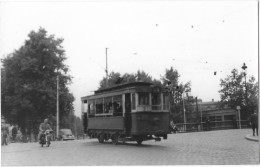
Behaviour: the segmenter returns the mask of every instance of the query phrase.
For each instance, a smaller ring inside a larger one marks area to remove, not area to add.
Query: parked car
[[[59,134],[59,138],[62,140],[75,140],[75,138],[73,134],[72,133],[71,129],[60,129]]]

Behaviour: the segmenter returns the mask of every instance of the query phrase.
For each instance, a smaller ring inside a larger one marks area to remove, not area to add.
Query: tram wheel
[[[102,134],[100,135],[99,135],[98,139],[99,143],[103,143],[104,141],[104,135]]]

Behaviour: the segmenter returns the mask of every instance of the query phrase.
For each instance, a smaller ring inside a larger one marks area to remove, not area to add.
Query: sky
[[[180,82],[185,83],[191,80],[191,95],[196,96],[204,101],[219,101],[220,79],[229,75],[232,69],[237,68],[240,72],[244,61],[248,67],[247,72],[249,76],[253,75],[258,81],[258,66],[257,1],[249,0],[205,1],[159,1],[155,0],[109,1],[98,0],[94,1],[40,1],[36,2],[30,1],[0,1],[0,54],[1,58],[22,46],[32,30],[36,31],[41,27],[45,28],[49,35],[53,34],[59,38],[64,38],[63,45],[68,58],[65,63],[70,67],[69,74],[73,76],[73,82],[69,87],[75,98],[74,106],[76,115],[81,116],[81,97],[93,94],[93,91],[98,89],[100,80],[105,76],[106,61],[105,56],[105,48],[108,48],[108,72],[133,73],[142,70],[148,73],[155,79],[159,79],[165,74],[165,70],[172,67],[180,73]],[[217,75],[213,75],[216,70]]]

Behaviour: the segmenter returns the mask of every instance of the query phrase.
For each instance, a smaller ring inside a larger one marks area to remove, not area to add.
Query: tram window
[[[169,108],[169,96],[167,94],[163,94],[163,110],[168,110]]]
[[[122,95],[117,95],[119,96],[114,96],[113,99],[114,115],[115,116],[122,116],[123,115],[122,112],[123,114],[122,105]]]
[[[135,94],[136,93],[132,93],[132,103],[131,101],[132,106],[132,110],[136,110],[136,103],[135,99],[136,101]]]
[[[103,112],[103,99],[101,98],[102,99],[97,99],[96,102],[96,114],[102,114]]]
[[[149,105],[149,93],[145,92],[140,92],[139,94],[138,92],[139,98],[139,105]]]
[[[104,113],[113,113],[113,109],[112,105],[113,107],[112,102],[112,97],[108,97],[104,99],[104,109],[105,109]]]
[[[160,105],[161,103],[161,98],[160,93],[152,93],[152,105]]]
[[[152,93],[152,97],[151,95],[152,99],[152,110],[160,110],[161,108],[161,94],[159,93]]]
[[[95,104],[94,100],[89,100],[88,109],[90,114],[95,114]]]

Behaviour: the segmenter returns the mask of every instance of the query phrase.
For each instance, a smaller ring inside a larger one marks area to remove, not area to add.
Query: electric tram
[[[153,85],[152,83],[144,82],[133,82],[95,91],[94,95],[86,96],[81,98],[82,106],[82,113],[84,128],[84,132],[91,138],[97,138],[100,143],[102,143],[111,139],[113,144],[118,144],[119,141],[124,143],[128,141],[135,141],[140,145],[143,141],[150,140],[161,141],[161,138],[167,139],[167,134],[169,134],[169,100],[167,91],[162,87]]]

